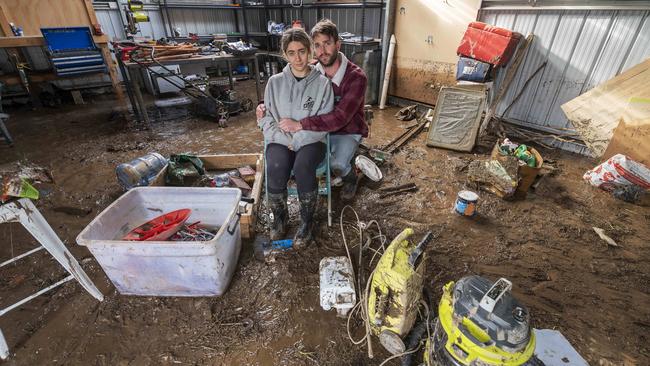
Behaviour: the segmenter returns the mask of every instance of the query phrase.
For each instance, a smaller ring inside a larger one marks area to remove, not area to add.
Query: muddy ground
[[[111,116],[114,99],[98,96],[84,105],[34,111],[14,111],[8,125],[17,142],[13,149],[0,144],[0,164],[28,162],[50,168],[56,184],[40,185],[42,198],[35,204],[106,296],[100,304],[72,281],[0,318],[0,326],[13,353],[5,365],[379,365],[388,355],[374,339],[375,358],[369,359],[364,348],[352,344],[347,335],[345,321],[319,307],[318,265],[321,257],[344,254],[338,222],[342,206],[335,201],[335,225],[328,229],[322,213],[317,244],[268,264],[254,260],[250,243],[246,241],[229,291],[220,298],[164,298],[120,296],[89,252],[75,243],[76,236],[97,214],[123,193],[114,177],[115,166],[151,151],[162,153],[192,152],[198,154],[260,152],[262,143],[252,112],[232,119],[227,129],[195,117],[151,124],[150,130],[133,129]],[[581,181],[582,174],[596,164],[595,160],[557,151],[539,149],[558,168],[554,175],[547,175],[525,201],[506,202],[487,192],[480,192],[479,216],[470,220],[451,212],[457,191],[477,188],[467,180],[466,164],[489,154],[489,144],[478,147],[473,155],[426,147],[424,132],[401,150],[383,169],[385,187],[415,181],[420,191],[380,200],[376,189],[363,184],[353,206],[362,221],[378,220],[389,240],[406,227],[414,227],[418,236],[431,229],[442,233],[427,250],[426,285],[438,302],[443,284],[469,274],[480,274],[495,279],[503,275],[513,282],[515,295],[529,307],[534,327],[559,329],[591,365],[650,365],[650,209],[619,201]],[[65,275],[48,254],[42,252],[0,270],[0,308]],[[0,224],[0,261],[34,247],[34,240],[17,224]],[[395,107],[377,113],[367,145],[381,146],[400,134],[409,123],[394,119]],[[602,227],[621,247],[607,246],[591,228]],[[344,229],[351,240],[353,216],[346,211]],[[352,321],[354,338],[361,337],[359,322]]]

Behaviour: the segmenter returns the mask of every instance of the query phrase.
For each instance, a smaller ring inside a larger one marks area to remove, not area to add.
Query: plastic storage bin
[[[238,206],[241,196],[240,190],[233,188],[148,187],[139,187],[129,191],[114,202],[95,218],[77,237],[77,243],[88,248],[121,294],[149,296],[220,296],[226,291],[236,267],[241,247]],[[189,224],[200,220],[203,225],[220,226],[216,236],[211,241],[195,242],[156,241],[138,242],[120,240],[124,235],[137,226],[164,213],[183,208],[190,208],[192,213],[188,220]]]
[[[521,34],[506,29],[493,26],[480,22],[471,22],[466,31],[457,50],[457,54],[491,64],[497,66],[503,66],[507,64],[514,52],[522,36]]]
[[[456,80],[461,80],[466,81],[477,82],[481,83],[489,81],[491,69],[492,65],[484,62],[461,56],[457,64]]]

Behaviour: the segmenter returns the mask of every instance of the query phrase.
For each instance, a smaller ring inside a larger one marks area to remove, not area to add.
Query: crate
[[[241,236],[245,239],[251,239],[255,237],[255,227],[257,212],[259,205],[264,176],[264,160],[262,154],[223,154],[221,155],[201,155],[197,156],[203,161],[205,170],[226,170],[235,169],[242,166],[249,165],[256,170],[255,180],[252,189],[251,198],[254,198],[254,203],[247,203],[241,217]],[[155,178],[149,186],[165,186],[166,166]]]
[[[241,193],[238,189],[228,188],[154,187],[139,187],[130,190],[115,201],[94,219],[76,238],[77,243],[88,248],[119,292],[126,295],[155,296],[219,296],[225,292],[232,278],[241,249],[241,241],[238,209]],[[211,241],[128,241],[120,240],[131,230],[164,213],[185,208],[193,210],[187,222],[200,221],[202,225],[220,227],[216,235]]]

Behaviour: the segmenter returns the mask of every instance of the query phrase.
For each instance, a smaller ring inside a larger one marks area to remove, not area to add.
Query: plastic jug
[[[133,160],[131,162],[118,165],[116,169],[116,174],[119,182],[122,187],[127,190],[139,186],[148,186],[156,176],[167,164],[167,159],[157,153],[150,153],[146,155]]]

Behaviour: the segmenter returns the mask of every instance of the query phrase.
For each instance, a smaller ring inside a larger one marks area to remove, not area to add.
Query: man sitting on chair
[[[336,25],[327,18],[318,22],[311,30],[315,56],[318,62],[314,68],[331,80],[334,93],[335,109],[330,113],[311,116],[298,121],[284,117],[279,123],[279,127],[286,132],[293,132],[304,130],[330,132],[332,157],[330,163],[334,175],[342,178],[343,184],[341,191],[341,200],[346,201],[353,200],[357,187],[357,176],[352,161],[362,138],[368,136],[368,127],[364,115],[365,95],[367,84],[367,77],[362,69],[348,60],[344,54],[340,52],[341,42]],[[263,115],[265,108],[261,104],[257,109],[258,119]]]

